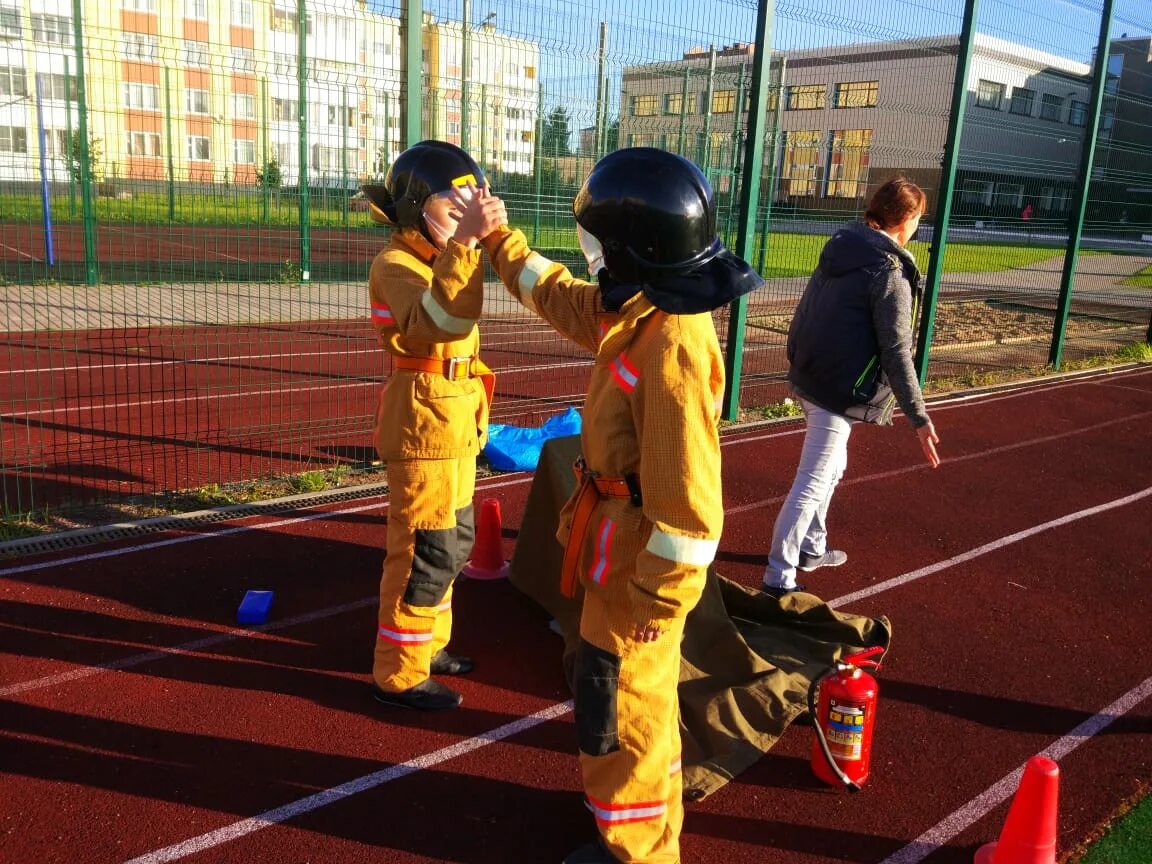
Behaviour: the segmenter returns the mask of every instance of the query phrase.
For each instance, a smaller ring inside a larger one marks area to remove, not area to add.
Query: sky
[[[592,116],[599,55],[600,21],[607,23],[607,64],[612,94],[619,94],[619,73],[625,66],[677,59],[689,48],[755,41],[756,0],[471,0],[471,18],[476,25],[494,11],[496,30],[540,43],[541,51],[539,78],[548,105],[562,104],[569,108],[577,128]],[[776,0],[772,38],[776,50],[807,49],[843,44],[959,33],[964,0]],[[1102,0],[978,0],[977,31],[1088,64],[1098,39]],[[1152,31],[1152,0],[1115,0],[1112,37],[1147,35]],[[442,19],[460,19],[462,0],[424,0],[424,10]],[[399,15],[400,0],[370,0],[372,6],[385,14]]]

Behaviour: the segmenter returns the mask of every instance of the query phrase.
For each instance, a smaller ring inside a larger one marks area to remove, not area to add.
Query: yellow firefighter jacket
[[[639,327],[658,310],[640,293],[629,300],[618,313],[603,312],[599,286],[573,277],[567,269],[530,250],[522,232],[501,228],[484,240],[495,270],[513,294],[565,336],[597,354],[583,413],[582,451],[589,469],[604,476],[639,475],[642,511],[623,499],[606,499],[599,504],[611,520],[617,560],[597,560],[598,551],[586,562],[585,577],[597,581],[604,567],[622,569],[630,582],[628,592],[636,624],[685,616],[697,603],[723,528],[718,421],[725,380],[723,362],[711,314],[658,316],[650,332],[634,343]],[[573,501],[561,516],[560,540],[566,543]],[[629,549],[628,534],[638,538]],[[609,548],[606,536],[598,548]]]
[[[419,458],[439,459],[475,456],[486,441],[489,405],[480,379],[474,376],[480,341],[477,326],[483,303],[482,251],[449,240],[445,250],[438,252],[416,229],[402,228],[394,233],[387,247],[374,258],[369,277],[371,320],[383,348],[393,356],[446,360],[459,358],[457,364],[446,364],[452,375],[398,368],[393,371],[380,397],[375,426],[375,446],[383,461]]]

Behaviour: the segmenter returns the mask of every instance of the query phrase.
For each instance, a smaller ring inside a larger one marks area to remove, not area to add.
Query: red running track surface
[[[505,583],[465,582],[458,587],[454,649],[477,658],[477,671],[458,683],[466,698],[461,710],[433,716],[383,709],[367,693],[386,500],[367,499],[37,558],[10,560],[0,569],[0,801],[0,860],[16,862],[472,862],[556,862],[593,831],[581,801],[559,644],[542,613]],[[830,520],[833,541],[851,555],[846,567],[810,574],[809,587],[844,609],[892,618],[895,639],[883,671],[872,777],[860,795],[823,788],[807,769],[810,730],[794,726],[763,760],[702,803],[689,805],[683,839],[684,861],[970,864],[975,847],[997,836],[1013,788],[1010,775],[1036,752],[1054,753],[1062,770],[1059,839],[1061,854],[1083,839],[1152,777],[1152,683],[1145,658],[1152,617],[1152,543],[1152,370],[1136,369],[932,404],[945,464],[932,472],[902,419],[893,430],[858,426]],[[751,586],[758,582],[775,509],[791,482],[801,438],[796,424],[735,433],[724,438],[726,527],[717,563],[721,573]],[[513,550],[531,477],[514,473],[486,480],[477,494],[502,502],[506,554]],[[245,589],[275,590],[272,623],[262,632],[237,632],[231,622]]]

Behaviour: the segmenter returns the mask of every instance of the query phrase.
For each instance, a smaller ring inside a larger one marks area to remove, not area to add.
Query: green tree
[[[274,157],[256,172],[256,186],[269,189],[279,189],[282,183],[282,171],[278,160]]]
[[[65,164],[72,178],[76,183],[80,183],[82,179],[82,140],[79,131],[73,131],[72,135],[65,143],[64,151],[59,157]],[[102,138],[90,136],[88,145],[90,178],[94,182],[101,182],[104,178],[103,169],[101,164],[102,152]]]
[[[570,155],[569,138],[570,138],[569,117],[567,110],[562,106],[556,106],[544,121],[541,133],[541,151],[543,155],[551,157],[565,156]]]

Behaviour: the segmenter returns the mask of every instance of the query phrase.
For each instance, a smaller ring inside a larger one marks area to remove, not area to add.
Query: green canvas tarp
[[[874,619],[837,612],[812,594],[793,594],[780,601],[726,579],[712,568],[701,600],[686,622],[679,686],[685,797],[699,801],[755,762],[774,745],[792,721],[807,710],[806,697],[810,682],[841,656],[866,647],[889,645],[891,627],[886,618]],[[563,550],[554,537],[560,509],[576,486],[571,465],[579,454],[579,436],[549,440],[544,446],[529,495],[510,571],[510,581],[554,617],[565,640],[564,665],[569,680],[578,632],[581,598],[568,599],[558,589]]]

